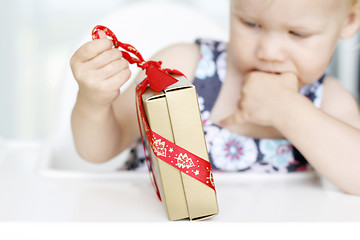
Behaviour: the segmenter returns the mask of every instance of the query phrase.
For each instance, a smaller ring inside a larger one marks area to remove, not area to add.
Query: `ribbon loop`
[[[161,69],[162,61],[145,61],[143,57],[135,47],[129,44],[123,43],[119,41],[114,33],[108,28],[104,26],[96,25],[92,31],[92,36],[93,40],[100,38],[99,33],[100,30],[104,31],[107,36],[111,38],[115,48],[121,48],[126,51],[121,51],[124,59],[125,59],[131,64],[136,64],[140,68],[146,71],[148,78],[150,86],[153,90],[157,92],[161,91],[167,87],[177,82],[177,80],[168,74],[172,74],[186,76],[179,71],[171,69]],[[136,57],[131,57],[130,53],[134,55]]]
[[[123,57],[132,64],[134,63],[138,64],[144,62],[146,62],[145,61],[142,56],[137,50],[136,48],[129,44],[123,43],[119,41],[118,40],[115,34],[108,28],[104,26],[98,25],[97,24],[92,31],[92,38],[93,40],[101,38],[100,37],[98,32],[101,30],[104,31],[107,36],[111,39],[113,43],[115,48],[121,48],[126,51],[120,51],[123,53]],[[132,56],[128,53],[131,53],[137,57],[131,57]]]

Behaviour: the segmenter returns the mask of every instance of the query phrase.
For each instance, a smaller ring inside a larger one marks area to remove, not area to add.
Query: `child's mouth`
[[[258,71],[266,73],[280,75],[282,72],[271,70],[265,70],[259,69],[255,69],[255,71]]]

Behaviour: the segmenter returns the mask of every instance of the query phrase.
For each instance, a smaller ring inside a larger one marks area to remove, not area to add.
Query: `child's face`
[[[302,85],[307,85],[319,79],[326,69],[330,61],[338,39],[345,21],[352,6],[352,2],[347,0],[233,0],[231,8],[231,30],[229,45],[230,49],[229,54],[232,62],[242,74],[252,71],[263,71],[273,73],[293,72],[297,75]]]

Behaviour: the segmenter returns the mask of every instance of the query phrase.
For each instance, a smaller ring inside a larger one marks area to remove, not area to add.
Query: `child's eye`
[[[260,24],[254,23],[253,22],[243,21],[246,26],[247,24],[247,26],[252,28],[256,28],[260,27]]]
[[[305,38],[309,35],[307,34],[294,31],[289,31],[289,35],[290,34],[296,37],[303,38]]]
[[[239,19],[241,23],[248,27],[253,28],[260,28],[261,26],[261,25],[254,22],[248,21],[241,17],[237,18]]]

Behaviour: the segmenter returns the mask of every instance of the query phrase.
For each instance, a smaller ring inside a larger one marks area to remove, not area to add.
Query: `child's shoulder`
[[[360,128],[360,118],[359,105],[357,101],[354,97],[335,77],[327,76],[324,81],[323,99],[322,100],[321,109],[327,113],[354,126]]]
[[[169,46],[161,50],[155,54],[152,58],[154,60],[161,61],[163,62],[162,67],[165,68],[171,68],[176,69],[182,72],[186,75],[188,79],[192,80],[194,78],[194,74],[196,70],[197,65],[200,58],[200,49],[198,44],[194,43],[178,43]]]

